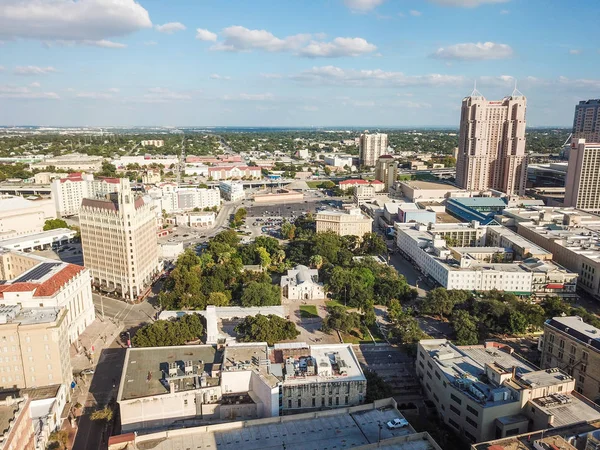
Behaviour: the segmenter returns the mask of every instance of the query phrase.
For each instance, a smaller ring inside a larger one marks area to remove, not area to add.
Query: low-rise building
[[[36,450],[34,429],[30,412],[30,405],[31,401],[27,398],[15,398],[10,395],[0,401],[0,429],[1,433],[0,440],[0,450]]]
[[[501,213],[507,207],[507,203],[503,198],[493,197],[467,197],[465,198],[449,198],[446,202],[446,211],[464,222],[470,222],[475,220],[484,225],[493,225],[497,224],[494,219],[494,216]]]
[[[209,171],[209,166],[205,164],[199,163],[186,163],[184,170],[186,176],[201,176],[208,177]]]
[[[253,167],[238,165],[234,165],[232,166],[222,166],[210,167],[208,170],[208,176],[214,180],[240,179],[244,178],[249,179],[258,179],[262,178],[261,167]]]
[[[351,168],[355,165],[354,162],[354,158],[350,155],[330,154],[324,155],[324,163],[329,166],[342,168],[346,167]]]
[[[244,188],[242,183],[231,181],[221,181],[219,184],[219,188],[221,192],[222,197],[226,200],[232,201],[236,201],[243,200],[245,196]]]
[[[141,146],[152,146],[157,147],[159,148],[164,146],[164,140],[143,140],[139,142]]]
[[[377,161],[375,173],[375,178],[380,181],[384,183],[384,189],[387,193],[390,189],[395,183],[398,175],[398,164],[396,160],[390,155],[382,155]]]
[[[360,184],[355,187],[354,198],[354,203],[359,206],[376,196],[376,191],[374,186],[370,184],[363,184],[365,185]]]
[[[309,268],[303,265],[299,265],[292,269],[288,270],[287,275],[281,276],[281,288],[283,296],[291,300],[306,300],[321,299],[325,298],[325,293],[323,283],[318,282],[318,270]]]
[[[361,237],[367,233],[372,232],[372,225],[373,219],[364,215],[360,209],[355,208],[348,211],[329,210],[321,211],[316,214],[316,232],[322,232],[331,231],[340,236],[351,235]]]
[[[384,183],[378,180],[374,180],[370,181],[361,179],[350,179],[344,180],[339,182],[339,188],[344,191],[353,188],[360,186],[372,186],[375,193],[383,192],[385,189]]]
[[[238,421],[179,430],[172,430],[141,435],[137,435],[133,433],[114,436],[109,439],[109,450],[126,450],[131,445],[158,450],[178,450],[184,448],[218,448],[222,450],[236,450],[244,442],[244,448],[252,449],[267,448],[278,448],[326,450],[337,448],[352,448],[358,450],[384,449],[405,450],[442,450],[427,432],[417,433],[399,411],[397,403],[389,397],[370,404],[343,408],[333,411],[321,411],[299,414],[283,418],[278,417]],[[385,426],[386,422],[399,420],[404,426],[392,429]]]
[[[172,217],[167,219],[167,222],[177,226],[181,226],[182,225],[195,228],[211,228],[214,226],[216,218],[216,213],[212,212],[188,212],[190,213],[177,214]]]
[[[36,250],[42,250],[60,247],[61,246],[70,242],[76,237],[77,232],[73,230],[65,228],[60,228],[47,231],[43,231],[38,233],[0,241],[0,248],[11,250],[28,252]]]
[[[463,192],[467,192],[453,185],[438,182],[416,181],[404,181],[399,183],[400,185],[400,189],[395,189],[401,191],[404,197],[410,202],[434,200],[442,200],[456,193]]]
[[[398,218],[401,223],[405,223],[414,222],[423,224],[436,223],[436,215],[435,211],[431,211],[426,209],[420,208],[417,204],[413,203],[403,203],[398,205]]]
[[[160,167],[169,168],[176,167],[179,162],[179,158],[177,156],[169,155],[158,155],[154,156],[146,155],[140,155],[136,156],[122,156],[117,159],[112,160],[112,164],[121,170],[126,169],[128,165],[137,165],[141,167]]]
[[[36,307],[62,309],[66,310],[67,333],[69,342],[75,342],[79,336],[95,319],[95,312],[91,290],[91,277],[89,269],[76,265],[19,252],[0,250],[0,304],[28,308]]]
[[[265,191],[259,192],[254,195],[254,202],[262,204],[271,203],[277,204],[296,203],[301,202],[304,198],[304,193],[288,189],[281,188],[274,191]]]
[[[366,392],[366,380],[350,344],[308,346],[303,343],[280,344],[270,349],[266,343],[230,344],[221,350],[212,345],[128,349],[117,399],[120,409],[122,432],[130,432],[152,428],[166,428],[178,424],[193,426],[207,420],[222,422],[242,418],[247,419],[278,416],[290,413],[349,407],[363,403]]]
[[[0,198],[0,241],[6,240],[42,232],[46,220],[56,218],[56,210],[54,203],[51,199],[44,199],[28,200],[22,197],[16,196],[6,196],[2,195]]]
[[[190,210],[196,208],[204,209],[207,208],[218,208],[221,203],[220,193],[218,189],[194,188],[178,188],[176,192],[177,194],[177,202],[179,210]]]
[[[595,401],[600,401],[600,329],[586,323],[579,316],[570,316],[568,317],[555,317],[546,321],[544,325],[544,333],[539,343],[539,347],[542,352],[541,363],[542,368],[558,367],[573,376],[576,381],[577,392]]]
[[[515,354],[510,346],[487,341],[485,345],[456,346],[445,339],[419,341],[417,352],[417,373],[427,397],[434,405],[440,417],[454,432],[470,442],[479,442],[508,437],[530,431],[558,428],[572,424],[600,419],[600,407],[575,391],[575,379],[558,368],[540,370]]]
[[[159,169],[146,169],[142,174],[142,183],[147,184],[156,184],[161,182],[162,177]]]
[[[71,171],[96,172],[100,170],[104,159],[100,156],[92,156],[76,153],[68,154],[50,157],[46,157],[43,161],[38,162],[31,165],[31,169],[45,170],[52,167],[60,171]]]
[[[19,305],[0,307],[0,336],[5,345],[6,350],[4,359],[0,364],[0,389],[25,388],[31,388],[59,384],[69,385],[72,380],[72,373],[69,350],[69,341],[67,319],[67,310],[63,308],[23,308]]]

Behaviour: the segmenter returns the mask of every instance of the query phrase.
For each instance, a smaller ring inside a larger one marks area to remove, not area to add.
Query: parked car
[[[388,429],[396,429],[405,427],[409,424],[407,420],[403,418],[397,418],[391,421],[388,421],[386,425],[387,425]]]
[[[80,375],[93,375],[95,372],[93,368],[87,368],[89,369],[85,369],[80,372]]]

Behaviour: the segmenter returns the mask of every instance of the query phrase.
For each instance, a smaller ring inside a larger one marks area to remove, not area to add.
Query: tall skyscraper
[[[364,166],[370,167],[375,166],[377,161],[381,155],[387,154],[388,140],[388,135],[379,133],[371,134],[367,132],[361,134],[359,141],[359,163]]]
[[[386,192],[389,192],[390,188],[393,186],[398,174],[398,164],[391,155],[382,155],[377,161],[376,165],[375,178],[380,181],[384,183]]]
[[[572,133],[573,133],[573,139],[585,139],[587,143],[600,143],[600,99],[591,99],[586,101],[580,101],[575,110]]]
[[[527,174],[527,157],[525,153],[526,97],[515,89],[512,95],[499,101],[488,101],[476,90],[462,102],[456,177],[458,185],[466,190],[479,191],[490,189],[498,190],[510,195],[524,195]]]
[[[79,214],[84,261],[85,266],[90,269],[94,285],[101,290],[115,292],[124,298],[137,299],[151,283],[153,278],[159,271],[156,216],[149,197],[134,196],[128,179],[120,179],[120,187],[118,192],[107,195],[106,199],[83,199]]]
[[[600,213],[600,143],[586,143],[586,139],[574,139],[571,147],[567,173],[564,205],[578,208],[589,212]]]

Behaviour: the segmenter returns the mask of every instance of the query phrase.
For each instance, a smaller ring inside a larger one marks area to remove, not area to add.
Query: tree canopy
[[[133,338],[133,345],[137,347],[146,347],[169,346],[183,345],[187,342],[197,340],[201,338],[204,332],[203,319],[198,314],[187,314],[178,319],[170,320],[158,320],[139,329]]]
[[[270,345],[280,341],[294,339],[300,334],[294,323],[275,315],[263,315],[259,314],[255,316],[248,316],[240,323],[235,327],[235,331],[239,335],[237,339],[241,342],[266,342]]]
[[[57,219],[50,219],[46,220],[43,227],[43,231],[47,231],[55,229],[65,228],[69,228],[68,224],[62,219]]]

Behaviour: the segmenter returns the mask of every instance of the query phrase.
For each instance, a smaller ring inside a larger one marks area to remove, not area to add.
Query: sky
[[[349,126],[368,127],[459,126],[461,100],[476,87],[487,98],[494,101],[511,94],[515,86],[528,98],[527,126],[571,126],[577,101],[600,97],[600,39],[595,31],[600,21],[599,0],[122,0],[0,0],[0,125],[81,126]]]

